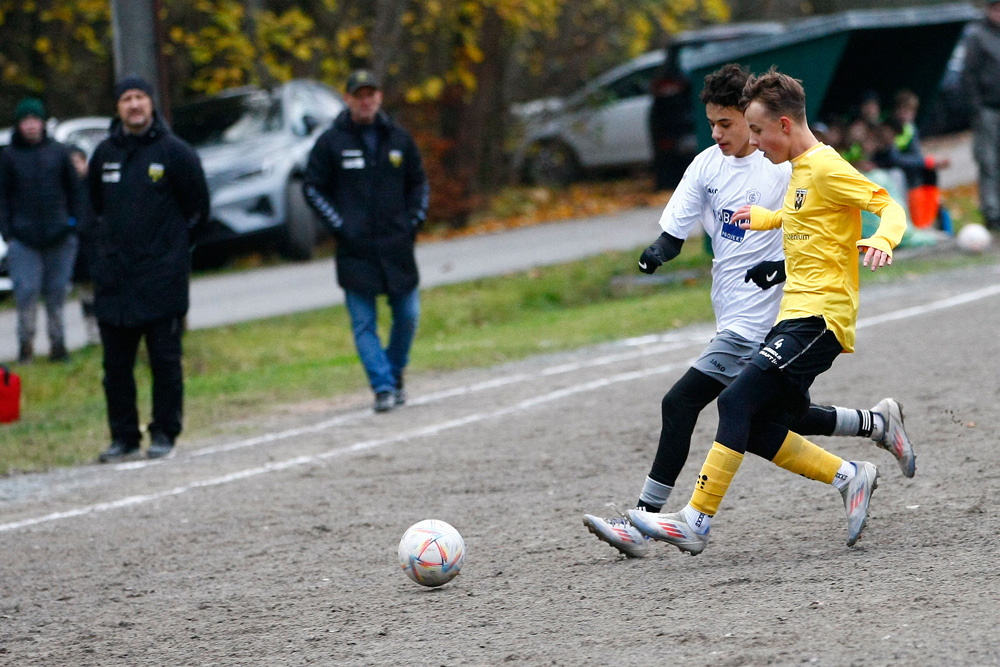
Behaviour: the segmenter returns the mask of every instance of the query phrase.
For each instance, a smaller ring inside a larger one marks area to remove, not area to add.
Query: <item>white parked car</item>
[[[308,259],[312,255],[319,231],[315,216],[304,200],[301,182],[308,156],[316,140],[345,106],[340,96],[330,88],[320,83],[306,80],[293,80],[271,91],[250,87],[227,90],[211,98],[177,107],[173,111],[173,131],[196,149],[201,157],[211,196],[211,228],[200,241],[203,245],[230,241],[240,238],[278,237],[287,256],[296,259]]]
[[[99,142],[107,136],[112,121],[110,117],[92,116],[64,120],[50,119],[47,124],[47,130],[48,136],[64,144],[77,145],[86,152],[89,157]],[[0,130],[0,147],[10,144],[13,128],[9,127]]]
[[[680,164],[680,173],[697,151],[693,111],[697,97],[688,75],[693,68],[711,62],[713,51],[725,43],[781,32],[787,28],[779,23],[752,22],[720,25],[676,34],[666,48],[643,54],[599,76],[566,98],[551,98],[515,105],[512,113],[523,122],[524,131],[513,157],[515,172],[524,183],[566,185],[588,171],[636,166],[662,165],[673,170],[671,160]]]

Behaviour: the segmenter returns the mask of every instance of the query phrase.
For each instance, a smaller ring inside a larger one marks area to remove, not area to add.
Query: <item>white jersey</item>
[[[742,158],[725,156],[717,146],[712,146],[695,157],[664,210],[659,225],[668,234],[684,240],[700,224],[711,239],[714,253],[711,298],[717,322],[716,331],[729,330],[752,341],[761,341],[775,323],[782,295],[780,286],[762,291],[754,282],[744,282],[746,271],[761,262],[783,259],[782,230],[755,231],[743,230],[730,221],[734,212],[746,204],[759,205],[771,210],[779,210],[783,204],[791,174],[791,163],[773,164],[759,151]]]

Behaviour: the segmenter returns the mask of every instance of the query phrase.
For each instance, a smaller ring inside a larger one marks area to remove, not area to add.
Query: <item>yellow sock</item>
[[[696,510],[713,517],[717,512],[722,499],[743,459],[744,455],[715,442],[707,457],[699,474],[690,504]]]
[[[831,484],[836,474],[843,462],[841,458],[812,443],[796,433],[790,431],[782,445],[773,459],[773,463],[782,468],[801,475],[813,480]]]

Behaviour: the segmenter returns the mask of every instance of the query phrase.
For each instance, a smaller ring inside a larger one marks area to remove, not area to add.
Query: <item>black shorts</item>
[[[792,393],[802,402],[787,411],[793,415],[809,405],[809,389],[816,377],[830,368],[837,357],[844,349],[833,332],[826,327],[825,319],[817,316],[780,321],[770,330],[758,353],[752,357],[750,363],[764,371],[777,371],[782,375]]]

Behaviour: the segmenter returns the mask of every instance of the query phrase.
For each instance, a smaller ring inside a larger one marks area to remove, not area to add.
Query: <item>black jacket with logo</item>
[[[210,206],[209,193],[199,157],[191,147],[168,130],[155,116],[153,125],[140,137],[126,133],[118,119],[112,124],[111,135],[98,146],[91,159],[87,178],[96,229],[89,230],[95,246],[91,267],[95,288],[95,313],[100,322],[117,326],[136,327],[164,318],[183,316],[189,308],[189,291],[191,228],[208,220]]]
[[[337,241],[336,265],[338,282],[344,289],[371,295],[407,293],[418,285],[419,279],[414,253],[416,232],[426,217],[429,190],[420,155],[410,134],[380,111],[373,125],[378,135],[377,153],[371,156],[362,137],[363,126],[355,124],[345,109],[334,121],[333,126],[319,137],[310,155],[303,185],[305,197]]]
[[[38,144],[28,144],[18,130],[14,130],[12,144],[0,152],[0,233],[7,240],[16,239],[28,246],[37,249],[46,249],[60,244],[72,230],[70,219],[78,220],[81,216],[81,192],[79,179],[71,161],[69,149],[62,144],[46,137]]]

